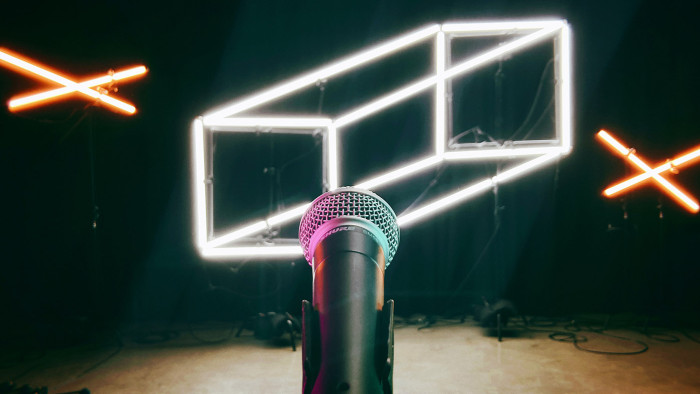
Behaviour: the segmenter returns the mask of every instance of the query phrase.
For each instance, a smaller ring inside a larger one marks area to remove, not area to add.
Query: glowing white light
[[[491,178],[495,184],[506,182],[526,173],[531,172],[549,162],[560,157],[558,153],[543,155],[537,158],[524,163],[501,173]]]
[[[451,23],[446,23],[441,26],[442,32],[457,33],[488,33],[488,35],[502,35],[508,33],[513,34],[520,30],[540,30],[544,28],[556,29],[566,26],[565,22],[561,20],[520,21],[515,20],[511,21],[487,22]]]
[[[305,203],[289,210],[279,214],[271,217],[266,220],[269,226],[276,226],[301,217],[311,204],[309,203]]]
[[[405,227],[421,219],[424,219],[466,200],[480,193],[490,189],[493,185],[492,179],[486,179],[467,187],[455,193],[448,195],[437,200],[424,205],[406,214],[402,214],[397,218],[397,222],[400,227]]]
[[[436,156],[432,156],[425,159],[409,164],[374,177],[370,179],[364,180],[354,186],[358,188],[372,190],[378,187],[386,186],[394,182],[405,178],[408,176],[430,168],[443,161],[441,157]]]
[[[191,146],[193,188],[192,192],[193,196],[194,225],[195,229],[194,233],[195,241],[195,245],[200,249],[205,248],[207,241],[207,216],[206,195],[205,180],[206,176],[205,169],[205,157],[204,132],[201,118],[196,118],[192,125]]]
[[[224,245],[243,238],[257,234],[270,228],[277,225],[283,224],[287,222],[301,217],[308,207],[309,207],[310,203],[306,203],[273,216],[263,221],[258,221],[229,232],[214,239],[207,243],[207,247],[214,248]]]
[[[327,148],[327,168],[328,184],[329,190],[333,190],[339,187],[339,171],[338,133],[335,125],[333,125],[328,128],[327,141],[328,139]]]
[[[449,23],[427,27],[389,41],[283,83],[208,113],[203,118],[204,132],[227,131],[244,131],[269,128],[279,129],[281,133],[321,133],[323,137],[323,179],[325,189],[335,189],[342,184],[340,157],[342,153],[340,135],[345,127],[433,88],[433,130],[434,154],[360,181],[354,186],[367,189],[385,187],[445,162],[500,159],[536,156],[532,159],[495,176],[478,182],[456,192],[425,204],[399,217],[399,225],[407,225],[429,217],[489,189],[495,184],[517,178],[546,164],[571,150],[572,135],[571,64],[570,31],[565,21],[558,20]],[[448,109],[447,87],[451,80],[507,56],[527,49],[554,37],[555,77],[555,132],[557,140],[532,141],[499,147],[462,144],[447,149]],[[433,44],[434,69],[432,75],[421,77],[402,87],[360,105],[334,118],[318,117],[230,117],[281,98],[329,78],[365,65],[412,45],[431,39]],[[240,246],[225,246],[292,220],[302,215],[309,204],[305,203],[289,210],[242,226],[216,238],[206,244],[207,253],[202,254],[213,258],[240,257],[276,257],[270,246]],[[513,39],[455,64],[448,65],[450,50],[447,44],[455,37],[488,36],[509,36]]]
[[[451,78],[458,75],[475,69],[498,59],[507,54],[511,54],[518,51],[528,48],[548,38],[557,33],[557,28],[549,27],[535,32],[501,45],[493,49],[487,51],[467,60],[451,68],[444,73],[445,78]]]
[[[547,154],[562,154],[566,151],[561,147],[513,147],[511,148],[504,148],[456,151],[446,152],[443,156],[444,159],[450,161],[466,161],[471,160],[494,159],[511,158],[523,156],[537,156]]]
[[[436,50],[435,57],[436,73],[437,77],[435,93],[435,136],[434,140],[435,148],[435,154],[439,156],[443,154],[445,150],[446,138],[446,99],[446,81],[443,75],[446,63],[446,49],[445,34],[441,31],[436,34],[435,49]]]
[[[284,118],[280,117],[243,117],[241,118],[212,118],[204,119],[203,124],[206,127],[233,128],[239,127],[252,128],[261,128],[272,127],[290,129],[309,129],[330,127],[332,120],[328,118],[300,118],[288,117]]]
[[[557,60],[560,66],[555,68],[557,76],[557,88],[555,96],[558,130],[558,135],[561,140],[561,145],[566,149],[566,153],[570,152],[572,147],[573,121],[572,109],[573,105],[572,80],[572,68],[571,35],[568,25],[562,25],[560,33],[557,41],[558,49],[558,53]]]
[[[269,89],[216,111],[206,114],[204,118],[221,118],[230,116],[282,97],[286,95],[324,80],[386,56],[408,46],[412,45],[430,37],[439,30],[439,25],[432,25],[358,53],[340,61]]]
[[[269,227],[266,221],[262,220],[227,233],[214,239],[207,243],[207,247],[216,247],[220,246],[225,245],[232,242],[261,232],[267,230]]]
[[[455,205],[475,197],[481,193],[486,191],[495,185],[513,179],[518,176],[530,172],[535,169],[558,157],[560,154],[544,155],[517,166],[491,178],[485,179],[456,192],[435,200],[407,213],[401,215],[397,218],[397,222],[400,227],[408,226],[420,220],[426,219]]]
[[[229,260],[233,258],[268,258],[275,259],[296,258],[304,256],[301,246],[297,245],[291,245],[289,246],[250,246],[246,247],[204,248],[200,249],[200,253],[203,258],[215,260]]]
[[[334,123],[337,129],[357,121],[390,106],[413,96],[431,87],[435,84],[437,77],[433,76],[421,80],[382,97],[358,108],[353,110],[346,114],[339,117]]]

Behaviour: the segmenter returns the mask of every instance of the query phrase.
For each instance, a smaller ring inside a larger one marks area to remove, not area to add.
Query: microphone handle
[[[349,225],[336,228],[318,244],[314,252],[313,303],[318,315],[320,343],[320,367],[312,392],[317,393],[345,392],[352,393],[382,393],[380,376],[385,361],[377,359],[380,344],[376,343],[380,313],[384,305],[384,271],[385,267],[384,252],[374,238],[362,227]]]

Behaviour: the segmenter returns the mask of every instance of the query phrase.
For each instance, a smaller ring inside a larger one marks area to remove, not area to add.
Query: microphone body
[[[310,219],[308,211],[302,221],[302,228],[309,219],[314,223],[310,236],[305,238],[309,230],[300,228],[300,239],[313,269],[313,305],[305,301],[303,305],[304,312],[303,325],[304,393],[383,393],[392,392],[391,378],[393,358],[393,301],[384,303],[384,273],[388,264],[387,256],[393,256],[395,249],[390,248],[385,232],[395,230],[395,216],[386,223],[349,214],[343,205],[338,211],[342,215],[328,215],[324,212],[321,222]],[[362,191],[360,197],[376,199],[388,208],[385,202],[371,193]],[[343,188],[340,193],[361,193],[355,189]],[[314,210],[316,202],[328,193],[316,200],[309,211]],[[395,241],[394,245],[398,245],[398,230]]]
[[[332,234],[319,244],[314,255],[313,306],[318,315],[322,355],[318,378],[315,383],[313,392],[325,393],[343,391],[369,393],[380,392],[381,384],[375,364],[375,344],[378,316],[384,304],[383,299],[384,264],[383,253],[378,244],[361,232],[362,228],[348,226],[343,230]]]

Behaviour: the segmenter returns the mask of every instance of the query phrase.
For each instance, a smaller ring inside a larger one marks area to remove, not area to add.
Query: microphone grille
[[[385,201],[375,194],[369,191],[357,188],[343,187],[323,194],[314,200],[309,208],[301,219],[299,230],[299,240],[307,261],[311,263],[313,251],[309,250],[311,238],[319,227],[330,220],[342,217],[359,217],[370,221],[380,229],[388,242],[389,248],[386,266],[388,266],[395,254],[398,246],[400,235],[395,213]]]

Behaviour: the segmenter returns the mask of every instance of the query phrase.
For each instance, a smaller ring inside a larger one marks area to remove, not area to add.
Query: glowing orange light
[[[700,147],[697,147],[653,169],[637,155],[635,150],[626,147],[608,132],[604,130],[600,130],[597,137],[608,145],[612,151],[627,159],[632,164],[643,171],[643,173],[620,182],[606,189],[603,194],[608,197],[614,197],[622,192],[640,184],[651,177],[661,189],[674,199],[682,206],[691,212],[696,213],[700,210],[700,206],[697,200],[667,179],[660,175],[667,171],[675,172],[680,167],[684,165],[688,165],[700,158]]]
[[[23,59],[0,47],[0,64],[13,66],[18,71],[26,73],[31,76],[38,77],[64,86],[63,87],[21,97],[13,98],[8,101],[8,108],[12,111],[25,109],[32,105],[36,105],[47,100],[56,98],[70,93],[77,92],[102,102],[114,108],[130,115],[136,113],[136,108],[132,105],[108,95],[108,91],[104,89],[91,89],[99,86],[144,75],[147,71],[146,66],[139,66],[117,72],[111,72],[104,76],[92,79],[78,83],[57,73],[39,65],[35,62]]]

